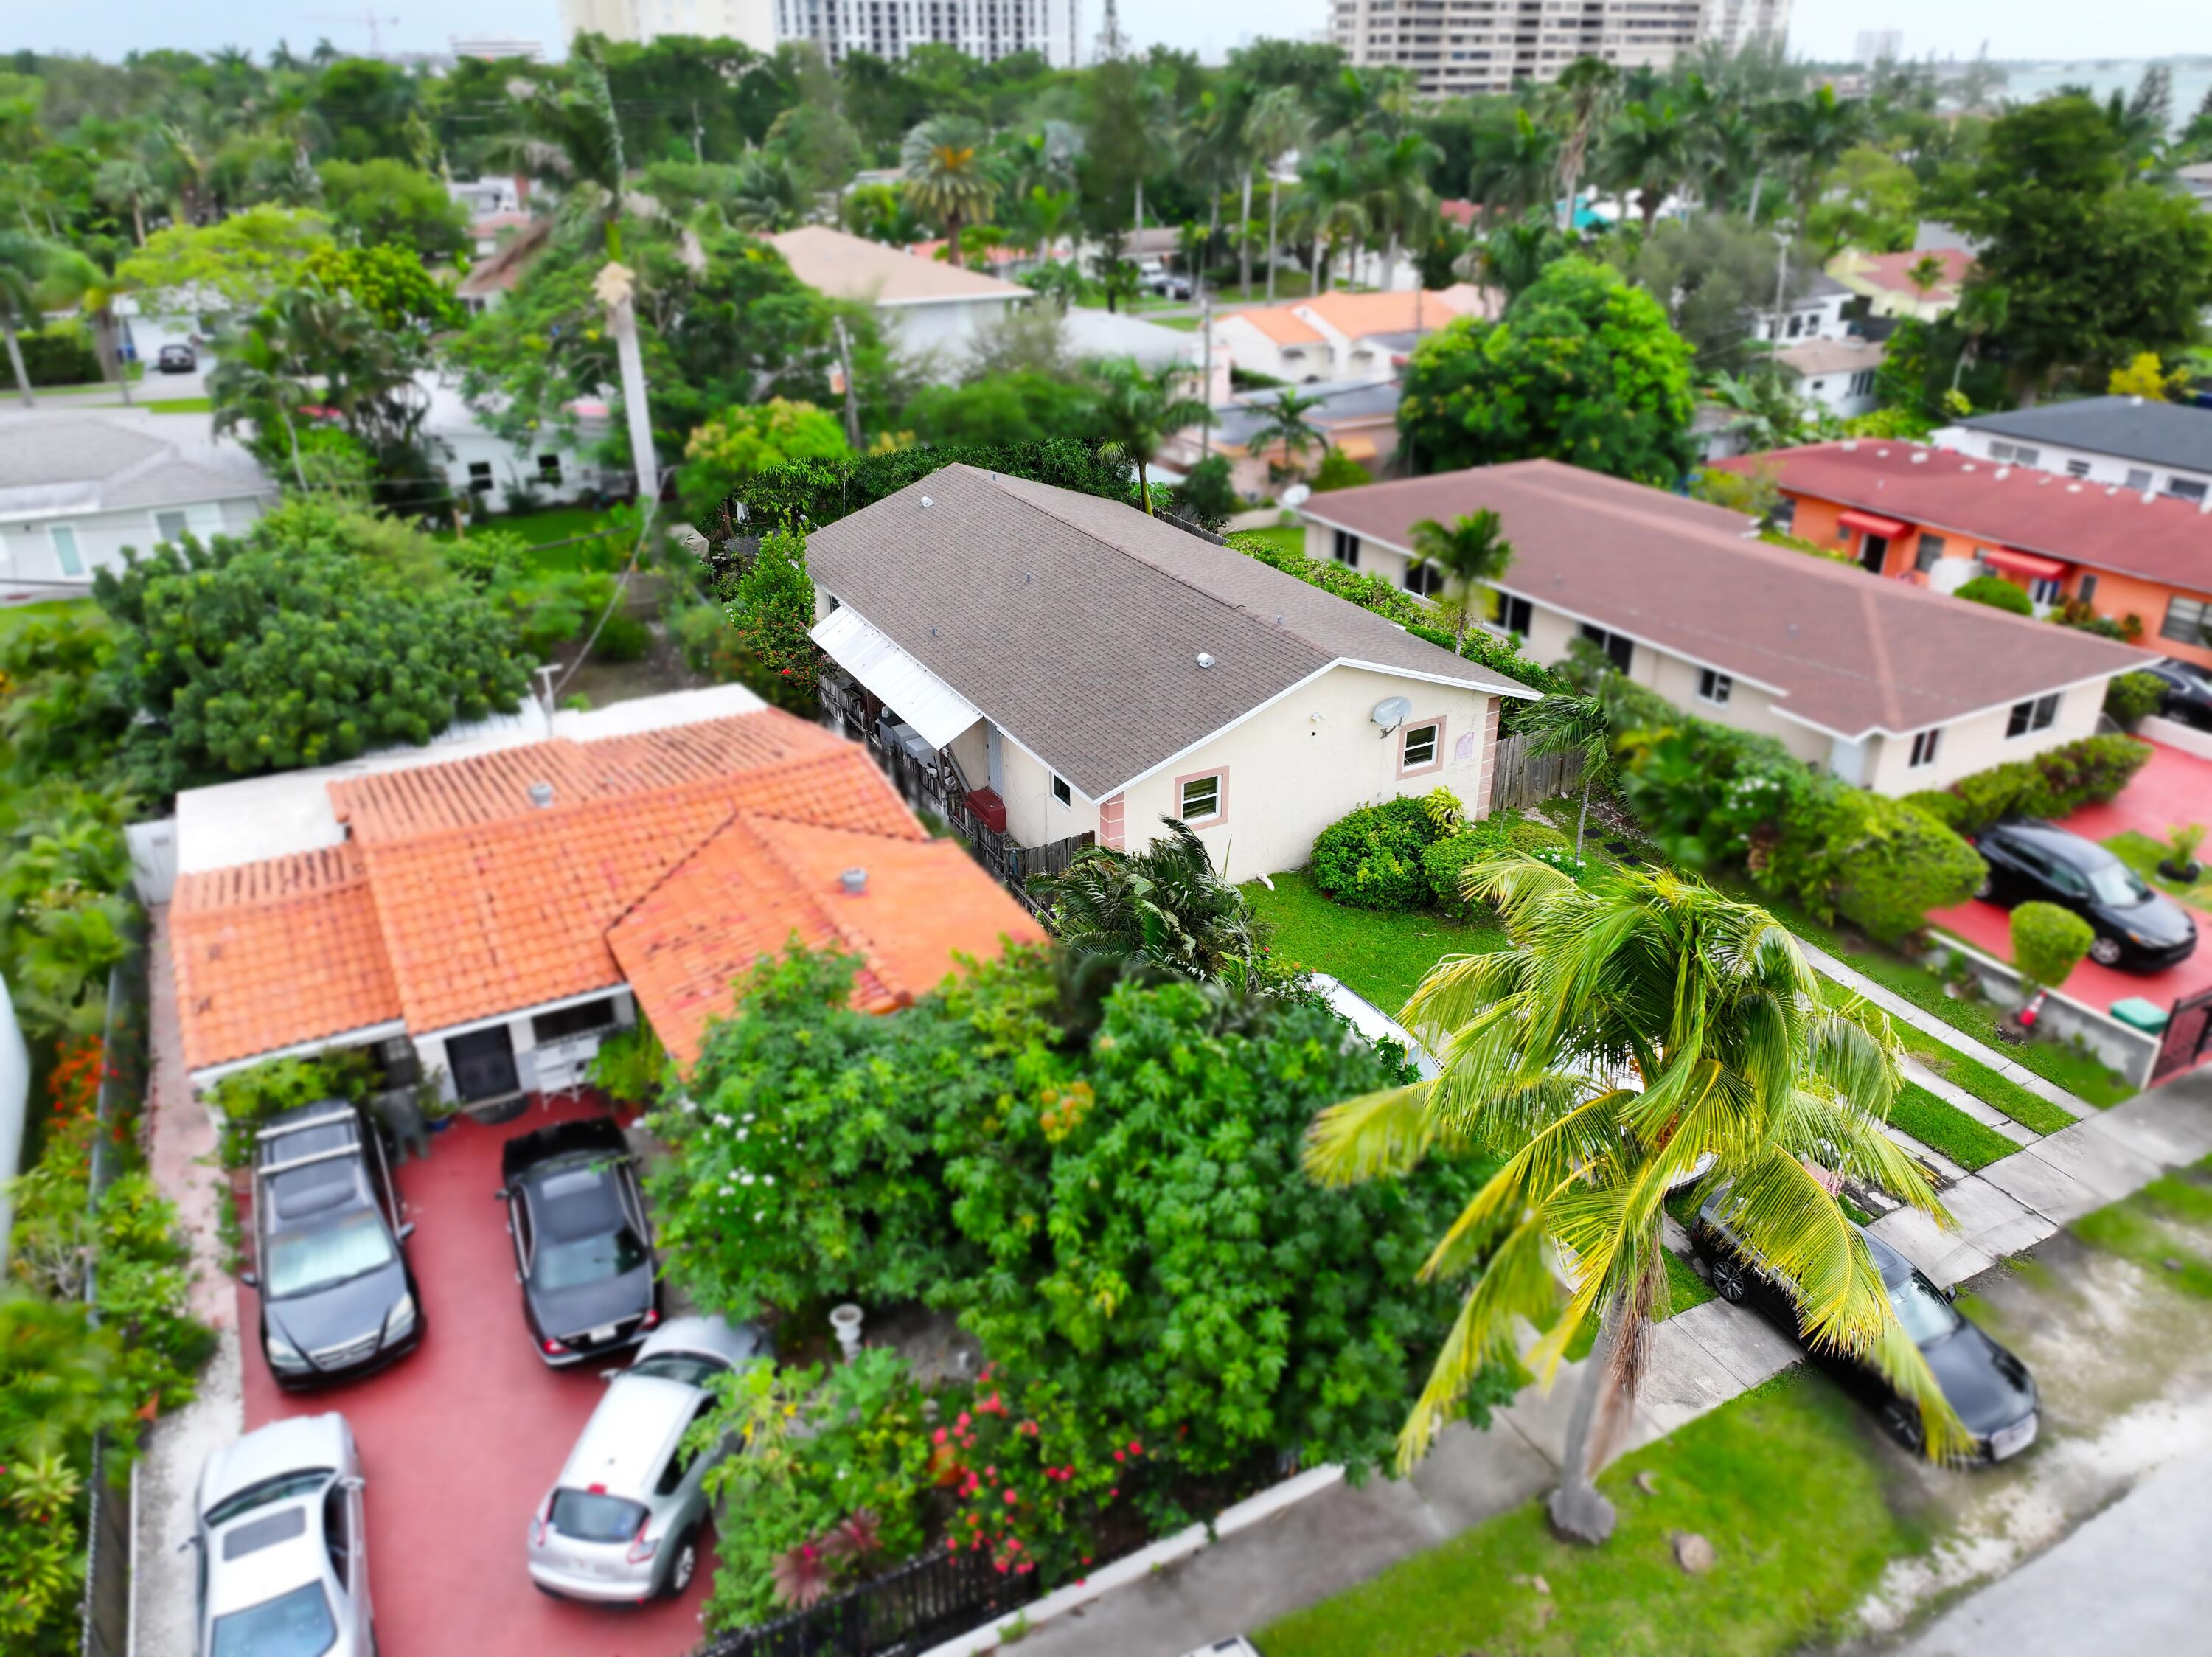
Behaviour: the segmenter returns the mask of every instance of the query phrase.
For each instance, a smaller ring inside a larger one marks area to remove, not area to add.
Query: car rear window
[[[295,1506],[236,1526],[223,1533],[222,1556],[225,1561],[234,1560],[306,1533],[306,1512],[304,1507]]]
[[[535,1262],[532,1276],[536,1287],[550,1291],[570,1289],[623,1276],[646,1264],[649,1257],[644,1245],[626,1224],[608,1234],[568,1240],[549,1240],[543,1246]]]
[[[328,1600],[320,1584],[311,1583],[261,1604],[215,1619],[210,1657],[318,1657],[336,1644],[337,1630]]]
[[[556,1492],[550,1516],[552,1529],[567,1538],[591,1543],[625,1542],[636,1535],[647,1515],[647,1509],[640,1503],[599,1493],[563,1488]]]

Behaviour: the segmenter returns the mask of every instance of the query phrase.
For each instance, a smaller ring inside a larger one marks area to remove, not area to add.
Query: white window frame
[[[1733,681],[1732,675],[1711,667],[1701,667],[1697,695],[1698,699],[1712,705],[1723,707],[1729,705],[1732,696]]]
[[[1177,819],[1194,828],[1214,825],[1226,820],[1227,768],[1219,767],[1177,778],[1176,783],[1176,813]],[[1212,794],[1213,808],[1210,813],[1191,815],[1192,789],[1210,783],[1212,786]]]
[[[1051,774],[1049,783],[1051,795],[1055,802],[1063,807],[1072,807],[1072,787],[1066,780],[1056,774]]]
[[[2055,722],[2060,695],[2055,691],[2013,704],[2008,713],[2007,740],[2016,740],[2049,729]]]
[[[1937,758],[1942,728],[1928,728],[1913,734],[1908,761],[1908,769],[1923,769],[1933,765]]]

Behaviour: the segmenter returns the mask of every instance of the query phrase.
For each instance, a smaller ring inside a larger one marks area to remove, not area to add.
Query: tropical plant
[[[1647,1364],[1650,1329],[1667,1302],[1663,1201],[1670,1189],[1692,1185],[1693,1202],[1724,1192],[1730,1228],[1796,1295],[1801,1322],[1814,1345],[1868,1362],[1917,1409],[1923,1441],[1940,1457],[1969,1441],[1918,1349],[1896,1321],[1876,1263],[1834,1195],[1838,1176],[1866,1179],[1940,1221],[1948,1219],[1926,1174],[1881,1131],[1901,1083],[1899,1049],[1882,1014],[1858,1002],[1832,1009],[1792,935],[1766,912],[1668,871],[1617,871],[1582,885],[1534,858],[1513,855],[1468,869],[1464,890],[1496,905],[1516,947],[1493,954],[1445,958],[1415,991],[1402,1015],[1414,1034],[1445,1059],[1442,1076],[1344,1101],[1316,1118],[1306,1154],[1308,1171],[1330,1186],[1412,1174],[1433,1153],[1481,1154],[1502,1160],[1421,1268],[1423,1282],[1468,1282],[1459,1319],[1399,1437],[1399,1467],[1408,1470],[1431,1447],[1467,1385],[1485,1366],[1516,1360],[1522,1319],[1549,1327],[1527,1356],[1540,1379],[1553,1377],[1571,1345],[1594,1323],[1597,1334],[1570,1419],[1562,1483],[1549,1505],[1554,1526],[1571,1538],[1597,1543],[1611,1532],[1613,1513],[1592,1482],[1613,1431],[1626,1422]],[[1564,1261],[1571,1282],[1563,1310],[1551,1274]]]
[[[1612,721],[1605,701],[1596,695],[1564,692],[1545,697],[1522,712],[1519,729],[1528,737],[1531,756],[1571,755],[1578,762],[1581,796],[1573,851],[1577,862],[1582,861],[1590,798],[1595,787],[1607,777],[1614,764]]]
[[[1706,393],[1712,405],[1728,414],[1726,430],[1741,442],[1747,453],[1763,454],[1805,442],[1814,418],[1812,408],[1777,369],[1767,373],[1736,375],[1723,370],[1715,374]]]
[[[1276,86],[1260,94],[1255,101],[1245,124],[1245,133],[1254,155],[1267,167],[1268,204],[1266,297],[1272,302],[1276,295],[1276,272],[1279,261],[1280,186],[1276,176],[1276,164],[1285,154],[1304,148],[1310,137],[1310,118],[1297,87]],[[1243,278],[1243,297],[1249,297],[1250,280],[1248,271]]]
[[[1576,228],[1576,210],[1592,134],[1601,126],[1620,89],[1620,70],[1601,58],[1585,53],[1560,70],[1550,90],[1565,119],[1565,134],[1559,147],[1559,182],[1562,199],[1558,228],[1564,233],[1571,233]]]
[[[1685,182],[1692,170],[1692,131],[1679,109],[1670,101],[1662,98],[1628,102],[1608,127],[1601,159],[1602,175],[1623,198],[1633,192],[1643,229],[1648,236],[1667,198]]]
[[[1285,479],[1297,477],[1306,455],[1317,444],[1325,444],[1325,435],[1307,418],[1314,410],[1324,406],[1328,399],[1319,395],[1302,393],[1285,386],[1257,404],[1265,417],[1249,441],[1253,452],[1263,452],[1270,447],[1279,447],[1279,460],[1270,458],[1270,471]]]
[[[600,58],[588,43],[571,55],[572,75],[563,81],[529,80],[510,84],[509,127],[486,143],[485,159],[490,164],[544,183],[560,192],[560,217],[569,229],[598,229],[611,261],[623,258],[620,224],[624,208],[628,172],[620,123]]]
[[[1498,514],[1486,507],[1458,517],[1449,526],[1431,518],[1415,522],[1410,532],[1413,557],[1409,567],[1432,574],[1443,582],[1443,606],[1451,623],[1455,653],[1461,650],[1480,604],[1486,613],[1491,585],[1504,574],[1515,557],[1512,544],[1505,539]]]
[[[961,227],[988,217],[999,195],[999,183],[990,172],[983,152],[988,134],[975,122],[952,116],[922,121],[906,135],[901,153],[907,198],[919,214],[939,222],[948,241],[950,263],[962,265]]]
[[[1213,415],[1206,402],[1188,390],[1188,369],[1171,361],[1148,369],[1132,357],[1103,362],[1099,371],[1098,431],[1103,440],[1101,454],[1132,463],[1137,471],[1139,499],[1148,515],[1152,509],[1147,470],[1164,442],[1175,434],[1192,427],[1210,424]]]
[[[1094,844],[1080,849],[1065,874],[1035,883],[1036,894],[1046,903],[1052,931],[1065,947],[1079,953],[1145,961],[1177,975],[1205,982],[1232,971],[1257,972],[1269,934],[1238,888],[1221,880],[1204,844],[1186,822],[1164,817],[1162,834],[1143,850],[1132,853]]]
[[[1526,109],[1516,109],[1503,125],[1479,136],[1469,186],[1474,199],[1482,206],[1486,218],[1517,217],[1531,212],[1550,224],[1550,194],[1560,174],[1561,144],[1557,132],[1536,122]]]
[[[2027,590],[2016,583],[1995,576],[1983,576],[1972,578],[1955,589],[1953,597],[2002,610],[2015,615],[2030,616],[2033,615],[2033,601]]]
[[[2042,989],[2063,987],[2072,970],[2087,954],[2094,940],[2094,931],[2088,922],[2070,911],[2049,903],[2027,902],[2013,910],[2008,924],[2014,963],[2021,974],[2023,990],[2032,995]]]

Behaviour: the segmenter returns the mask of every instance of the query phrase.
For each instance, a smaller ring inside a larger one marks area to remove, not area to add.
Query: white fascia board
[[[417,1042],[443,1040],[496,1026],[508,1025],[517,1020],[586,1003],[619,994],[631,993],[627,980],[618,979],[601,987],[420,1033],[415,1038]]]
[[[1722,673],[1782,699],[1790,693],[1785,689],[1752,676],[1722,661],[1698,657],[1672,644],[1662,643],[1593,616],[1571,609],[1554,600],[1501,583],[1491,583],[1499,593],[1524,599],[1533,606],[1546,608],[1581,624],[1595,626],[1657,652]]]
[[[1960,722],[2017,706],[2021,700],[2032,701],[2049,694],[2061,695],[2091,685],[2106,683],[2112,679],[2133,669],[2117,667],[2112,670],[2030,693],[2027,697],[2013,698],[1953,714],[1932,724],[1896,729],[1874,723],[1854,734],[1843,732],[1778,705],[1774,711],[1795,722],[1848,741],[1861,741],[1872,735],[1900,738],[1930,729],[1944,729]]]
[[[308,1057],[338,1047],[362,1045],[408,1034],[403,1020],[395,1020],[309,1039],[189,1071],[187,1079],[195,1089],[208,1087],[227,1076],[269,1061],[294,1057]]]

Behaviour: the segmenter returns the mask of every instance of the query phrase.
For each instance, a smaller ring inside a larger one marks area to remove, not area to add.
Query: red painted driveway
[[[2153,758],[2112,803],[2084,807],[2063,821],[2067,830],[2100,842],[2129,829],[2162,841],[2172,825],[2186,822],[2212,822],[2212,763],[2155,743]],[[2195,955],[2176,966],[2152,974],[2123,972],[2086,960],[2078,965],[2061,988],[2066,995],[2101,1012],[2123,999],[2136,996],[2166,1009],[2179,998],[2212,987],[2212,915],[2197,914],[2201,940]],[[2010,961],[2009,912],[1997,905],[1977,901],[1929,913],[1930,923],[2002,959]]]
[[[697,1645],[712,1550],[684,1598],[636,1609],[594,1607],[552,1599],[535,1589],[525,1569],[526,1526],[605,1389],[596,1364],[556,1374],[540,1364],[522,1320],[503,1204],[495,1201],[503,1139],[553,1120],[592,1113],[592,1106],[563,1103],[494,1128],[462,1119],[434,1139],[433,1157],[396,1170],[417,1230],[407,1244],[428,1321],[422,1345],[390,1369],[343,1386],[300,1396],[279,1392],[260,1352],[253,1294],[239,1289],[248,1429],[289,1416],[339,1410],[352,1422],[366,1465],[371,1590],[385,1657],[676,1657]]]

